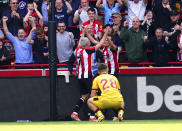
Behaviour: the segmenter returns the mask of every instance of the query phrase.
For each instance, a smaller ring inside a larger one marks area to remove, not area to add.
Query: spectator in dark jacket
[[[150,38],[153,36],[155,36],[155,32],[156,26],[153,15],[153,12],[150,10],[146,10],[144,17],[144,19],[141,24],[141,28],[147,33],[149,39]]]
[[[163,34],[163,29],[161,28],[157,28],[155,32],[155,36],[150,39],[145,44],[145,46],[150,48],[152,51],[152,55],[154,63],[155,61],[155,66],[159,66],[159,67],[163,66],[167,66],[168,60],[168,51],[170,48],[170,44],[168,40],[168,37],[164,37]]]
[[[174,5],[174,4],[169,3],[169,0],[162,0],[162,3],[157,6],[154,6],[154,9],[153,9],[155,17],[155,20],[157,24],[157,27],[161,27],[162,28],[169,23],[170,23],[170,13],[171,11],[176,9]]]
[[[176,61],[177,59],[176,55],[177,53],[178,48],[177,41],[177,37],[180,32],[180,28],[179,24],[180,25],[179,21],[178,12],[174,10],[170,12],[170,23],[169,23],[165,26],[163,30],[164,30],[164,36],[168,36],[169,38],[169,40],[171,44],[173,51],[174,52],[170,53],[170,61]]]
[[[9,52],[3,44],[2,40],[0,40],[0,65],[3,65],[10,64],[11,56]]]
[[[3,13],[3,16],[7,16],[8,18],[7,24],[8,26],[9,31],[15,36],[17,36],[18,30],[18,29],[23,27],[23,20],[20,12],[18,12],[18,0],[10,0],[10,6],[11,8],[7,10],[6,9]]]

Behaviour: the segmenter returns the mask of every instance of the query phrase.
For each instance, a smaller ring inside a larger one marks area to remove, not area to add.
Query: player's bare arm
[[[99,43],[95,46],[95,50],[98,50],[104,43],[109,31],[108,30],[107,28],[104,34],[104,35]]]

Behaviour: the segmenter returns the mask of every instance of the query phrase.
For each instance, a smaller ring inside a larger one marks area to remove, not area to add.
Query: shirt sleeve
[[[119,47],[122,47],[123,46],[123,42],[122,41],[119,37],[120,36],[114,36],[114,44]]]
[[[7,37],[14,45],[14,42],[16,38],[9,32],[7,36]]]
[[[74,14],[74,16],[78,14],[78,10],[76,10]]]
[[[72,34],[71,44],[74,46],[75,46],[75,42],[73,33]]]
[[[95,50],[95,46],[93,47],[91,47],[84,50],[89,54],[95,53],[96,51]]]
[[[120,37],[119,35],[120,39],[127,41],[128,41],[129,37],[129,30],[123,27],[122,26],[120,33]]]
[[[32,32],[32,36],[31,39],[33,40],[34,39],[36,35],[35,32]]]
[[[119,5],[119,3],[115,3],[115,9],[116,7],[119,11],[120,10]]]
[[[106,9],[107,5],[107,3],[103,3],[102,6],[103,6],[102,10],[104,11]]]
[[[130,7],[132,1],[127,0],[129,1],[125,4],[127,5],[125,6]]]
[[[113,52],[117,52],[118,51],[118,47],[115,45],[114,45],[116,49],[114,50],[111,48],[109,49]]]
[[[4,34],[3,33],[1,29],[0,31],[0,35]]]

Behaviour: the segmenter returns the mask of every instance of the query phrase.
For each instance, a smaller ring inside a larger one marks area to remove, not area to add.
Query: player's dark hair
[[[100,63],[98,66],[98,70],[99,72],[107,69],[107,65],[103,63]]]

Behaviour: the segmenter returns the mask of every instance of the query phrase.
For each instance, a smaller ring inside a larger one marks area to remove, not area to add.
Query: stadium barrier
[[[124,118],[132,120],[135,119],[182,119],[181,112],[182,114],[182,68],[173,67],[167,68],[133,68],[120,68],[120,74],[118,78],[121,86],[121,90],[123,94],[125,101],[126,106],[125,109],[125,114]],[[0,121],[12,121],[21,120],[44,121],[49,120],[50,103],[49,83],[49,79],[48,77],[49,73],[49,69],[18,69],[11,70],[0,70],[0,80],[1,84],[0,89]],[[79,89],[76,87],[77,83],[77,78],[69,75],[67,69],[59,69],[57,79],[57,112],[58,120],[70,120],[70,114],[76,102],[79,97]],[[84,107],[80,112],[80,118],[83,120],[88,120],[88,115],[87,113],[88,109],[85,104]],[[113,113],[107,112],[107,119],[112,119]]]

